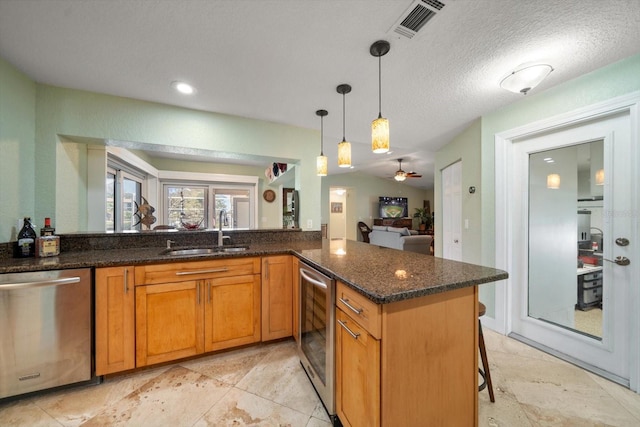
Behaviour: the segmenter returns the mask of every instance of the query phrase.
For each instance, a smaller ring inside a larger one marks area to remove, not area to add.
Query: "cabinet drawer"
[[[379,340],[381,337],[381,306],[368,299],[338,280],[336,292],[336,305],[355,321],[367,330],[373,336]]]
[[[177,282],[188,280],[195,280],[242,275],[260,274],[260,258],[250,257],[242,258],[230,258],[214,260],[160,264],[141,266],[135,268],[135,286]]]

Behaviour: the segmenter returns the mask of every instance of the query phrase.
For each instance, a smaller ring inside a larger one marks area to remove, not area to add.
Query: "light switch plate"
[[[312,227],[313,222],[311,221],[313,220],[309,219],[307,221],[307,227],[305,228],[309,229],[313,228]]]

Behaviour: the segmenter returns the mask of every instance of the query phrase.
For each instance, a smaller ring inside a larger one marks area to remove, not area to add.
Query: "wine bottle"
[[[17,257],[35,257],[35,245],[36,233],[32,226],[31,221],[29,217],[25,217],[24,220],[23,226],[18,235],[17,247],[16,254]]]

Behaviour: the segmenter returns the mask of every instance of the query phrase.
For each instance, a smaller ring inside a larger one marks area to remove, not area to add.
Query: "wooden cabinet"
[[[205,287],[206,294],[205,313],[205,351],[213,351],[258,342],[261,338],[260,322],[261,302],[260,275],[256,274],[211,279],[207,281]]]
[[[135,368],[135,354],[134,283],[134,267],[128,266],[124,267],[98,268],[95,271],[95,315],[96,375],[103,375],[127,370]]]
[[[291,336],[293,332],[293,313],[292,256],[287,255],[281,256],[270,256],[262,258],[262,341],[267,341]]]
[[[413,218],[375,218],[374,221],[374,225],[383,226],[401,227],[405,227],[412,230],[413,222]]]
[[[235,259],[212,260],[143,266],[135,268],[136,286],[136,365],[142,366],[160,363],[211,351],[260,341],[260,258],[237,258]]]
[[[382,305],[375,304],[344,284],[337,282],[336,304],[336,407],[338,416],[344,426],[423,426],[428,419],[428,425],[446,425],[477,426],[478,354],[477,287],[469,287]]]
[[[367,330],[346,314],[340,309],[336,309],[336,409],[338,416],[345,427],[368,427],[380,425],[380,341],[371,335]]]

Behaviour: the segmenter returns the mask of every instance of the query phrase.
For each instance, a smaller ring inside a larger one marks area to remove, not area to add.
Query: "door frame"
[[[515,172],[513,161],[515,145],[520,140],[549,132],[557,131],[570,126],[578,126],[582,123],[604,118],[622,112],[628,112],[631,126],[630,137],[632,169],[637,176],[630,178],[630,187],[632,198],[630,204],[635,215],[640,215],[640,201],[638,179],[640,164],[640,91],[621,96],[509,130],[495,134],[495,254],[495,267],[510,272],[517,261],[511,251],[512,239],[514,235],[511,215],[513,182],[510,178]],[[640,393],[640,310],[635,311],[631,310],[628,321],[629,337],[629,375],[630,389]],[[495,287],[495,327],[500,333],[507,334],[512,331],[511,317],[513,312],[511,287],[519,285],[510,277],[504,285]],[[640,302],[640,287],[636,286],[629,289],[630,307],[637,307]],[[640,244],[640,232],[637,221],[633,223],[630,238]],[[640,258],[627,267],[632,268],[631,277],[640,277]]]

